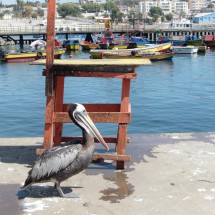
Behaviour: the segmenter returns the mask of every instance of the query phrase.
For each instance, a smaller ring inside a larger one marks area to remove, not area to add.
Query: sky
[[[18,1],[14,0],[0,0],[0,3],[1,1],[3,5],[17,4],[15,3]],[[78,0],[55,0],[59,3],[74,2],[78,3],[80,1]],[[45,0],[38,0],[39,1],[42,3],[45,3]],[[29,1],[33,2],[37,1],[35,0],[29,0]],[[28,0],[23,0],[25,2]]]

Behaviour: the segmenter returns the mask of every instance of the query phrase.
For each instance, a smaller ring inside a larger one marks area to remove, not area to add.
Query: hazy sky
[[[17,1],[15,0],[0,0],[0,3],[1,1],[4,5],[8,4],[6,5],[11,4],[16,4]],[[79,2],[79,0],[55,0],[59,3],[74,2]],[[42,3],[46,2],[44,1],[46,0],[38,0],[39,1]],[[35,0],[29,0],[29,1],[33,2],[37,1]],[[25,3],[27,0],[24,0]]]

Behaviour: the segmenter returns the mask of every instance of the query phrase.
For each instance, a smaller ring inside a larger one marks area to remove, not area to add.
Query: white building
[[[188,2],[178,1],[173,1],[172,4],[172,12],[176,13],[185,12],[187,15],[188,11],[189,13]]]
[[[149,1],[145,1],[139,2],[139,12],[140,12],[147,15],[149,12],[151,7],[160,7],[164,13],[165,14],[171,13],[174,12],[182,12],[188,13],[188,2],[184,2],[177,0],[178,1],[164,0],[157,0],[159,1],[147,0]]]
[[[192,3],[192,7],[191,5],[192,9],[191,7],[192,11],[199,11],[203,8],[205,8],[208,3],[206,2],[208,1],[202,0],[193,0]]]
[[[148,14],[150,10],[151,7],[157,7],[157,2],[152,0],[148,0],[148,1],[139,2],[139,11],[144,14]]]
[[[157,6],[161,8],[164,13],[165,14],[172,13],[172,1],[168,0],[160,0],[158,1],[157,2]]]

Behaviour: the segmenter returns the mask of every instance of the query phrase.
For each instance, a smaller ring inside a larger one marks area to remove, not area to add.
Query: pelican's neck
[[[83,131],[83,143],[86,147],[90,147],[90,146],[94,145],[95,141],[94,143],[94,136],[90,133],[89,133],[84,130]]]

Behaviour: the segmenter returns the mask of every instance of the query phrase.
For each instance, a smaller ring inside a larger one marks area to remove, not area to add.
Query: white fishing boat
[[[194,46],[171,46],[171,50],[175,53],[173,54],[194,54],[198,52],[198,47]]]

